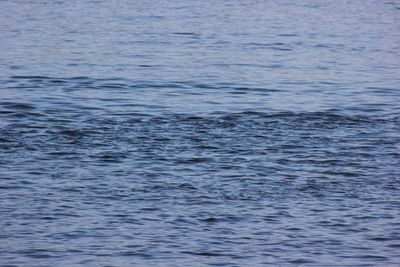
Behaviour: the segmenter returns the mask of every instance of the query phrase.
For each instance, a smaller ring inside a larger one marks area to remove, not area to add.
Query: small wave
[[[35,106],[32,104],[16,102],[0,102],[0,107],[5,108],[3,109],[14,110],[31,110],[35,109]]]

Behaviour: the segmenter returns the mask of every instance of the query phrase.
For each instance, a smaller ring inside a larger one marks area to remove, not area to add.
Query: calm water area
[[[172,266],[400,266],[400,2],[396,0],[318,0],[227,0],[183,1],[161,0],[69,0],[0,0],[0,266]]]

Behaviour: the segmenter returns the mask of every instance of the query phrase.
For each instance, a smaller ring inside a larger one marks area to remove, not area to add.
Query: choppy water
[[[0,1],[0,266],[298,266],[396,266],[400,261],[400,104],[400,4],[396,1],[118,1],[21,1]]]

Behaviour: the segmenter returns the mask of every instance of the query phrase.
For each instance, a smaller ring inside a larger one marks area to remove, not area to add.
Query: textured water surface
[[[400,261],[400,105],[400,31],[400,3],[392,1],[101,1],[0,1],[0,266],[370,266],[396,266]]]

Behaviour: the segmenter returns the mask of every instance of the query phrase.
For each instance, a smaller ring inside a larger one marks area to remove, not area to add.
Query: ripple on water
[[[2,185],[4,208],[17,206],[6,199],[11,193],[23,196],[33,204],[23,210],[18,208],[6,218],[18,228],[5,227],[5,238],[9,240],[27,225],[42,223],[49,226],[56,233],[70,228],[61,225],[77,223],[83,233],[64,236],[68,244],[78,244],[76,240],[87,242],[95,239],[100,248],[128,233],[134,235],[107,257],[118,257],[128,246],[136,245],[138,250],[128,250],[127,255],[143,256],[139,250],[146,249],[153,258],[162,257],[153,246],[157,244],[165,249],[182,250],[187,256],[241,260],[244,249],[252,247],[254,252],[242,259],[250,261],[270,249],[276,249],[270,254],[271,262],[284,262],[295,265],[318,264],[305,248],[316,247],[323,253],[330,254],[333,249],[339,254],[342,262],[346,262],[346,255],[361,262],[390,262],[389,252],[397,249],[398,233],[387,223],[396,221],[396,216],[387,217],[399,203],[389,202],[396,192],[383,191],[392,181],[398,154],[385,152],[394,149],[395,137],[386,133],[398,130],[398,126],[373,117],[322,112],[281,112],[273,113],[246,111],[247,112],[201,115],[173,114],[160,116],[138,113],[124,119],[114,113],[101,119],[90,113],[83,114],[78,121],[66,119],[60,129],[55,115],[49,114],[54,119],[40,125],[37,132],[25,132],[32,126],[27,123],[2,127],[0,143],[2,152],[13,156],[3,159],[13,184]],[[66,247],[53,238],[59,250],[55,251],[40,248],[18,253],[34,260],[63,257]],[[363,240],[363,246],[350,249],[356,254],[348,254],[348,248],[358,239]],[[47,240],[46,231],[38,229],[31,235]],[[234,241],[240,234],[251,238],[246,242]],[[299,256],[288,257],[286,252],[299,249]],[[77,255],[88,252],[89,246],[81,245]],[[31,180],[33,184],[22,186],[22,181]],[[173,245],[169,239],[165,235],[175,235]],[[385,231],[393,232],[391,236],[379,235]],[[261,234],[260,229],[268,229],[270,234]],[[15,196],[11,198],[18,203],[23,199]],[[371,214],[370,219],[364,218],[362,214]],[[40,111],[42,107],[36,103],[35,109]],[[376,174],[382,175],[376,184]],[[45,208],[46,214],[37,213]],[[36,171],[39,160],[41,170]],[[384,245],[385,250],[376,249]],[[204,249],[201,244],[212,249]]]
[[[156,5],[147,1],[78,1],[52,1],[1,1],[0,17],[4,18],[0,35],[0,230],[0,266],[243,266],[398,266],[400,244],[400,184],[398,163],[400,158],[399,78],[397,4],[378,1],[349,1],[339,4],[331,0],[318,3],[276,1],[161,1]]]

